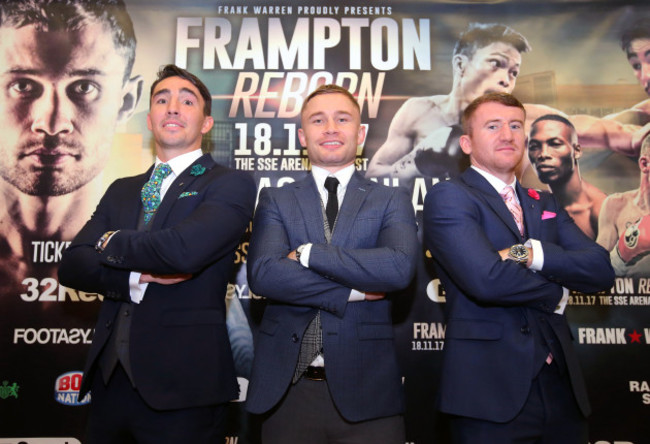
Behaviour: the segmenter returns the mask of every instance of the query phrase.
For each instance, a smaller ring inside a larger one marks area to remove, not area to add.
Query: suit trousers
[[[331,398],[326,381],[309,380],[303,377],[295,384],[291,386],[282,401],[265,417],[262,427],[262,444],[337,444],[405,444],[405,429],[403,416],[399,415],[353,423],[344,419],[337,410]]]
[[[529,396],[520,413],[512,420],[506,423],[498,423],[472,418],[457,416],[449,416],[453,444],[501,444],[505,443],[520,444],[586,444],[588,440],[587,420],[582,414],[575,399],[566,370],[561,371],[556,362],[544,364],[538,375],[533,381]]]
[[[164,411],[154,409],[147,405],[138,392],[132,385],[122,365],[118,363],[107,385],[104,382],[100,371],[96,371],[92,382],[92,396],[86,442],[92,444],[177,444],[181,443],[204,444],[223,443],[225,434],[226,404]]]

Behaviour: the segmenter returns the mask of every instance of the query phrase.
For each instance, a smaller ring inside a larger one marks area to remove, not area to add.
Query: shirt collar
[[[513,190],[517,191],[516,190],[516,176],[512,183],[508,184],[503,181],[490,173],[475,166],[476,165],[471,165],[471,167],[485,178],[496,191],[500,194],[506,186],[512,186]],[[516,193],[515,191],[515,197]]]
[[[325,181],[328,176],[332,176],[336,177],[339,181],[339,189],[342,190],[346,189],[349,182],[355,170],[354,163],[334,173],[332,173],[321,167],[316,166],[312,164],[312,174],[319,190],[323,190]]]
[[[171,168],[174,175],[176,178],[180,174],[193,163],[203,155],[201,148],[196,150],[186,153],[177,156],[173,158],[166,162]],[[163,163],[157,156],[155,162],[155,167],[162,163]]]

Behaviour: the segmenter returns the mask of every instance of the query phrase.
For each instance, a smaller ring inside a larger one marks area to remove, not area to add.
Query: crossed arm
[[[111,185],[101,200],[94,214],[82,229],[64,254],[59,271],[60,281],[66,285],[83,290],[104,293],[110,292],[128,296],[129,275],[132,270],[144,273],[145,277],[155,283],[157,279],[180,279],[179,282],[189,275],[199,272],[208,265],[231,253],[236,246],[253,211],[255,195],[255,183],[247,174],[224,174],[214,181],[202,191],[203,199],[187,216],[174,225],[163,229],[145,232],[118,225],[116,215],[120,214],[120,206],[132,190],[125,181],[118,181]],[[101,255],[95,250],[95,245],[102,234],[110,230],[120,230],[110,239]]]
[[[528,306],[552,312],[562,295],[562,287],[588,292],[602,290],[612,284],[613,276],[606,252],[586,237],[572,222],[567,214],[560,208],[553,208],[558,215],[558,237],[556,243],[541,240],[544,256],[544,266],[541,271],[535,272],[512,261],[504,261],[498,251],[509,245],[495,245],[486,232],[478,205],[460,186],[450,183],[440,183],[432,188],[427,195],[424,211],[425,243],[440,266],[462,292],[470,298],[483,304],[501,306]],[[505,237],[506,244],[510,237]]]
[[[319,308],[342,316],[352,289],[370,293],[394,291],[406,287],[414,274],[417,247],[416,226],[412,207],[405,193],[400,189],[392,193],[381,221],[368,221],[370,231],[376,229],[375,224],[379,225],[376,240],[362,245],[343,246],[328,244],[313,244],[310,255],[309,268],[304,267],[298,262],[287,257],[303,242],[290,234],[289,221],[285,218],[273,190],[262,189],[254,221],[248,259],[248,276],[251,289],[256,293],[280,302]]]

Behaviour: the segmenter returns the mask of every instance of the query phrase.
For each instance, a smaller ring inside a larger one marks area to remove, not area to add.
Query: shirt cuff
[[[350,302],[357,302],[364,301],[365,299],[365,293],[354,289],[352,289],[348,300]]]
[[[533,255],[533,259],[531,264],[528,268],[534,271],[540,271],[543,269],[544,261],[544,254],[542,246],[540,241],[535,239],[528,239],[524,245],[532,249]]]
[[[554,313],[559,314],[563,314],[567,305],[569,297],[569,291],[567,288],[563,287],[563,294],[561,299],[558,303],[554,312]]]
[[[309,243],[305,244],[300,256],[300,262],[304,267],[309,268],[309,259],[312,245],[314,245],[312,243]]]
[[[139,304],[143,300],[144,294],[147,288],[148,283],[140,283],[139,281],[142,273],[136,272],[131,272],[129,276],[129,280],[130,298],[133,303]]]

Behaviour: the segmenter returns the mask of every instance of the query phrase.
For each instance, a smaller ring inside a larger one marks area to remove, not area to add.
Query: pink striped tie
[[[511,213],[522,236],[524,235],[523,216],[522,209],[521,207],[515,198],[514,189],[510,186],[506,186],[500,193],[507,207]]]

